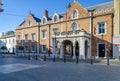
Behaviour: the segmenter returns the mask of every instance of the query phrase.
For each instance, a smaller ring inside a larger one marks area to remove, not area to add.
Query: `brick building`
[[[16,29],[16,36],[17,44],[17,48],[20,46],[24,46],[24,53],[28,53],[47,54],[51,54],[61,57],[59,58],[63,58],[64,55],[69,56],[73,58],[75,58],[76,55],[79,55],[79,58],[85,59],[86,58],[90,58],[91,56],[102,57],[113,56],[112,50],[113,52],[113,37],[115,30],[118,31],[114,28],[117,28],[120,22],[117,23],[113,21],[115,21],[115,17],[118,18],[118,16],[120,17],[118,14],[114,14],[119,11],[117,10],[116,10],[120,4],[120,0],[114,0],[113,2],[109,2],[93,6],[85,8],[84,8],[75,0],[74,1],[72,5],[68,4],[68,10],[64,14],[54,13],[54,15],[53,16],[49,16],[49,14],[47,10],[45,10],[44,15],[41,19],[40,19],[36,17],[31,13],[28,15],[27,19],[22,22]],[[117,2],[119,2],[119,4],[114,7],[114,4],[118,4]],[[16,51],[19,52],[19,49]],[[113,26],[118,25],[115,27]]]

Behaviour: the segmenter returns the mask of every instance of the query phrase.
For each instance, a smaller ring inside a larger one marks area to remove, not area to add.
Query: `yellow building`
[[[115,14],[118,5],[117,4],[115,8],[114,5],[115,4],[120,0],[118,0],[112,1],[114,2],[109,2],[93,6],[86,8],[84,8],[75,0],[74,1],[72,5],[68,4],[68,10],[64,14],[54,13],[54,15],[53,16],[49,16],[49,14],[47,10],[45,10],[44,16],[40,19],[36,17],[31,13],[28,16],[16,29],[16,36],[17,44],[17,48],[20,46],[24,46],[24,53],[28,53],[47,54],[52,54],[61,58],[63,58],[64,55],[69,56],[73,58],[77,55],[82,59],[89,58],[92,56],[98,57],[102,57],[113,56],[113,52],[112,54],[113,48],[113,40],[114,30],[118,30],[116,29],[114,29],[115,24],[119,24],[115,22],[114,21],[115,17],[120,15],[116,14]],[[17,52],[20,52],[18,48]]]

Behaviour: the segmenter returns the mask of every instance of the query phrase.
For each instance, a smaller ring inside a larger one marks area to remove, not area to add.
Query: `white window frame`
[[[35,37],[36,39],[35,35],[36,36],[34,32],[33,34],[32,32],[31,37],[32,42],[35,42]],[[34,37],[34,41],[33,39]]]
[[[99,22],[97,23],[97,27],[98,31],[97,29],[98,35],[106,35],[107,33],[107,23],[105,22]],[[101,24],[104,23],[105,28],[104,26],[105,30],[104,28],[104,33],[99,33],[99,24]]]
[[[34,44],[33,46],[32,45],[31,48],[31,52],[36,52],[36,46]],[[34,48],[32,48],[34,45],[35,48],[35,50],[32,49]]]
[[[75,22],[73,22],[71,26],[71,30],[74,31],[78,30],[78,28],[79,28],[77,23]],[[76,23],[76,30],[73,30],[73,25],[75,25]]]
[[[42,39],[46,39],[47,31],[46,30],[42,30]],[[43,36],[44,33],[45,37]],[[45,32],[43,33],[43,32]]]
[[[32,25],[32,21],[30,19],[28,22],[28,27],[31,27]]]
[[[24,36],[25,42],[28,42],[28,34],[25,34]],[[27,35],[27,40],[26,38]]]
[[[46,52],[47,51],[47,48],[46,45],[42,45],[42,50],[42,52]],[[46,48],[45,47],[46,50],[43,50],[44,49],[43,46],[45,46]]]
[[[75,9],[72,13],[72,19],[77,19],[79,14],[77,9]],[[76,17],[74,17],[74,13],[76,12]]]
[[[18,43],[20,43],[21,42],[20,37],[20,35],[18,35]]]
[[[27,52],[29,51],[29,47],[28,46],[24,46],[24,51]],[[26,47],[28,47],[28,50],[26,50]]]

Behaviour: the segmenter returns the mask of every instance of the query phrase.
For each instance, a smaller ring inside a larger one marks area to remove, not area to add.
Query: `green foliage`
[[[6,46],[2,46],[1,49],[3,50],[7,50],[7,47]]]
[[[24,50],[24,47],[23,46],[19,46],[18,50],[19,49],[20,50]]]

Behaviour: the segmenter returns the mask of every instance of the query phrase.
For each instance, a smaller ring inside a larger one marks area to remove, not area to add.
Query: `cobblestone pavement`
[[[38,60],[34,60],[36,59],[29,60],[25,57],[19,57],[13,56],[15,57],[7,56],[0,56],[0,67],[7,65],[8,66],[12,64],[13,65],[21,64],[25,65],[33,65],[38,66],[40,67],[33,68],[22,70],[12,72],[8,73],[4,73],[0,72],[0,81],[120,81],[120,65],[119,60],[117,64],[115,61],[111,60],[109,61],[112,62],[109,67],[106,64],[106,60],[104,60],[98,63],[98,62],[95,63],[91,65],[90,62],[80,62],[77,64],[73,61],[67,61],[65,64],[64,62],[60,60],[56,60],[56,62],[51,61],[53,60],[47,59],[47,61],[44,61],[40,59]],[[11,65],[10,68],[1,68],[4,69],[4,70],[7,69],[15,70],[15,68],[12,69]],[[28,66],[18,66],[18,68],[16,67],[17,69],[25,67],[25,68]]]

